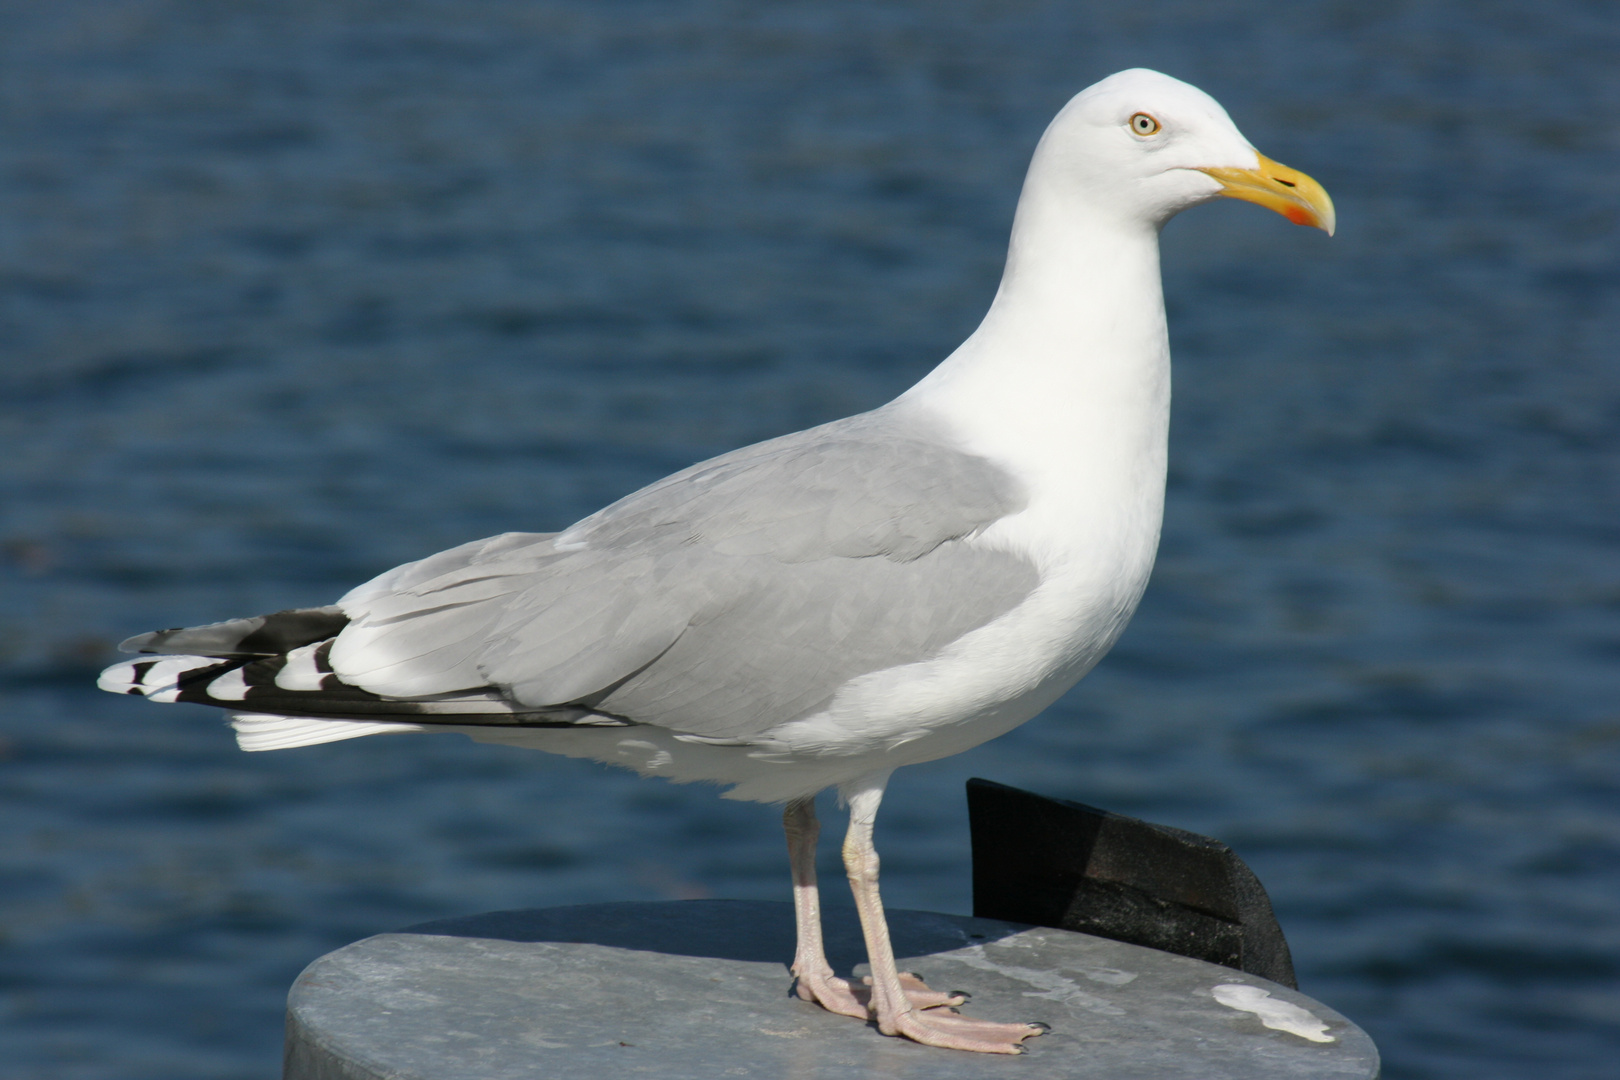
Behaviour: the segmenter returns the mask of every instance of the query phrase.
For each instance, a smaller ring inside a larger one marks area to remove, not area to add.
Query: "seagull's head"
[[[1192,85],[1148,69],[1133,69],[1114,74],[1081,92],[1061,111],[1042,140],[1042,153],[1053,158],[1048,176],[1059,184],[1081,184],[1085,200],[1158,227],[1182,209],[1220,197],[1238,198],[1271,208],[1295,223],[1317,227],[1331,235],[1335,227],[1335,209],[1325,190],[1311,177],[1265,158],[1247,141],[1218,102]]]

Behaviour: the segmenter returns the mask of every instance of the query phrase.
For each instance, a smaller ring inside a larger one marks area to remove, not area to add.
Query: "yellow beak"
[[[1332,201],[1320,184],[1309,176],[1260,155],[1258,167],[1254,169],[1215,167],[1199,169],[1224,185],[1221,195],[1252,202],[1276,211],[1296,224],[1318,227],[1331,236],[1335,231],[1336,215]]]

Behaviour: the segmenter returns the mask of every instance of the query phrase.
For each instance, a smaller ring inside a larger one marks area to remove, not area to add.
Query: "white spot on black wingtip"
[[[207,684],[205,692],[208,697],[220,701],[242,701],[246,699],[251,688],[241,667],[235,667],[214,678]]]
[[[295,648],[283,658],[277,658],[265,664],[274,664],[277,668],[266,681],[283,690],[308,692],[333,689],[324,682],[330,672],[330,666],[321,664],[321,646],[329,646],[329,641]]]

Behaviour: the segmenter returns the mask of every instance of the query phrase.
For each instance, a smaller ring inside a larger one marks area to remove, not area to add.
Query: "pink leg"
[[[789,803],[784,812],[784,823],[793,874],[797,945],[792,971],[796,978],[795,993],[802,999],[815,1002],[832,1012],[867,1020],[871,993],[868,985],[854,986],[835,975],[825,956],[820,917],[819,892],[816,878],[815,859],[819,828],[812,797]],[[930,990],[916,975],[901,974],[902,987],[910,1003],[919,1009],[963,1004],[965,997]]]
[[[848,982],[836,977],[825,957],[820,918],[819,891],[816,880],[815,859],[819,828],[814,806],[814,798],[810,797],[789,803],[784,812],[784,822],[793,876],[793,891],[797,936],[797,948],[791,971],[796,978],[795,993],[802,999],[818,1003],[830,1011],[865,1020],[869,1014],[866,1003],[854,994]]]
[[[909,1000],[896,965],[878,887],[879,860],[872,841],[873,825],[889,774],[885,772],[857,780],[841,789],[850,806],[849,828],[843,848],[843,856],[865,936],[872,973],[872,1014],[883,1034],[904,1036],[925,1045],[980,1052],[1015,1054],[1023,1053],[1022,1040],[1046,1031],[1045,1025],[996,1023],[969,1019],[948,1009],[921,1011]]]

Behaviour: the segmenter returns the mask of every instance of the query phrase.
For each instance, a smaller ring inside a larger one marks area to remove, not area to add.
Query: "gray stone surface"
[[[971,990],[967,1014],[993,1020],[1042,1020],[1052,1026],[1022,1057],[978,1055],[920,1047],[788,997],[794,919],[788,903],[685,901],[505,912],[433,923],[363,940],[316,960],[298,979],[289,998],[287,1080],[541,1080],[547,1078],[694,1080],[735,1077],[769,1080],[948,1080],[971,1077],[1245,1080],[1377,1077],[1378,1054],[1367,1036],[1344,1017],[1296,992],[1245,973],[1157,951],[1060,930],[924,912],[890,911],[897,953],[937,988]],[[852,911],[827,912],[828,956],[845,973],[864,956]],[[1264,1025],[1260,1014],[1217,1001],[1218,995],[1275,1014],[1310,1033],[1313,1019],[1324,1023],[1326,1043]]]

